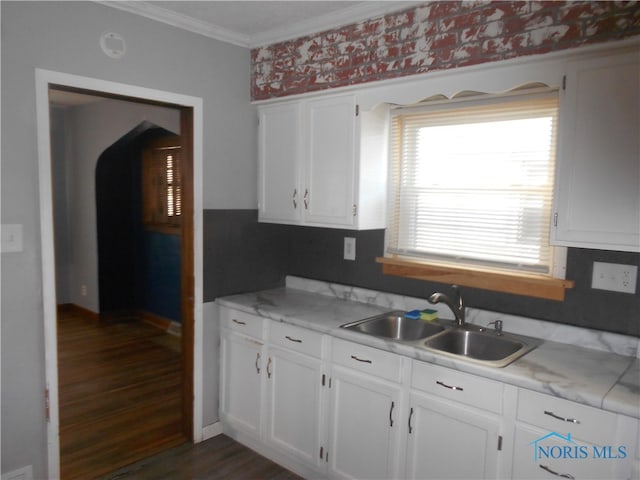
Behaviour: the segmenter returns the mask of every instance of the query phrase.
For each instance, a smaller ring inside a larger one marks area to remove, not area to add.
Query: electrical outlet
[[[594,262],[593,267],[592,284],[592,288],[597,289],[636,294],[636,284],[638,267],[634,265],[615,264],[602,262]]]
[[[352,237],[344,237],[344,256],[343,254],[345,260],[350,260],[354,261],[356,257],[356,239]]]
[[[82,296],[86,296],[87,294],[87,286],[85,285],[81,285],[81,292],[80,292]]]

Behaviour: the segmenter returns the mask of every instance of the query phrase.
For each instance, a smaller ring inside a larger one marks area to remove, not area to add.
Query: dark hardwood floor
[[[172,339],[162,330],[138,321],[103,323],[87,317],[80,312],[71,310],[58,312],[58,354],[61,473],[63,480],[86,479],[96,478],[115,469],[185,442],[181,427],[181,360],[177,336]]]
[[[199,444],[184,444],[106,475],[102,480],[196,480],[204,479],[227,480],[303,480],[298,476],[243,446],[224,435],[220,435]]]
[[[63,480],[176,479],[235,479],[293,480],[299,477],[225,436],[221,435],[196,445],[187,442],[181,433],[181,375],[179,339],[141,321],[99,322],[73,309],[58,312],[58,350],[61,472]]]

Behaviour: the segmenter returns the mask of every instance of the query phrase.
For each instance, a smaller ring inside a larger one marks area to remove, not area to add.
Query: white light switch
[[[356,239],[352,237],[344,237],[344,260],[355,260],[356,256]]]
[[[615,264],[600,262],[594,262],[593,267],[592,284],[592,288],[596,289],[614,291],[634,294],[636,291],[636,284],[638,267],[634,265]]]
[[[19,252],[23,250],[23,224],[1,224],[1,249],[2,253]]]

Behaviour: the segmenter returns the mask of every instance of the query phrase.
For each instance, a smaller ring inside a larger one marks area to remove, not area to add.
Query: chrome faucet
[[[463,300],[461,294],[457,285],[451,285],[456,297],[455,302],[446,294],[437,292],[432,294],[428,299],[431,304],[444,303],[450,308],[454,315],[458,326],[463,326],[465,323],[465,309]]]

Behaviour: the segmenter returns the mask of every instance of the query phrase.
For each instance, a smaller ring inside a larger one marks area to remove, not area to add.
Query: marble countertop
[[[367,299],[352,300],[353,294],[345,295],[344,290],[329,284],[319,290],[317,283],[312,291],[301,290],[309,285],[287,280],[289,286],[265,291],[235,295],[216,299],[218,304],[255,314],[274,320],[296,325],[372,347],[394,352],[407,357],[478,375],[487,378],[640,419],[640,360],[635,356],[619,354],[546,339],[539,347],[504,368],[491,367],[449,357],[409,345],[339,328],[345,323],[362,319],[397,308],[408,310],[415,307],[409,302],[399,306],[399,299],[389,298],[388,294],[377,295],[373,292],[365,292]],[[634,353],[630,345],[637,347],[637,339],[623,339],[625,353]],[[524,333],[511,330],[505,323],[505,332]],[[380,301],[380,295],[385,296],[384,300]]]

